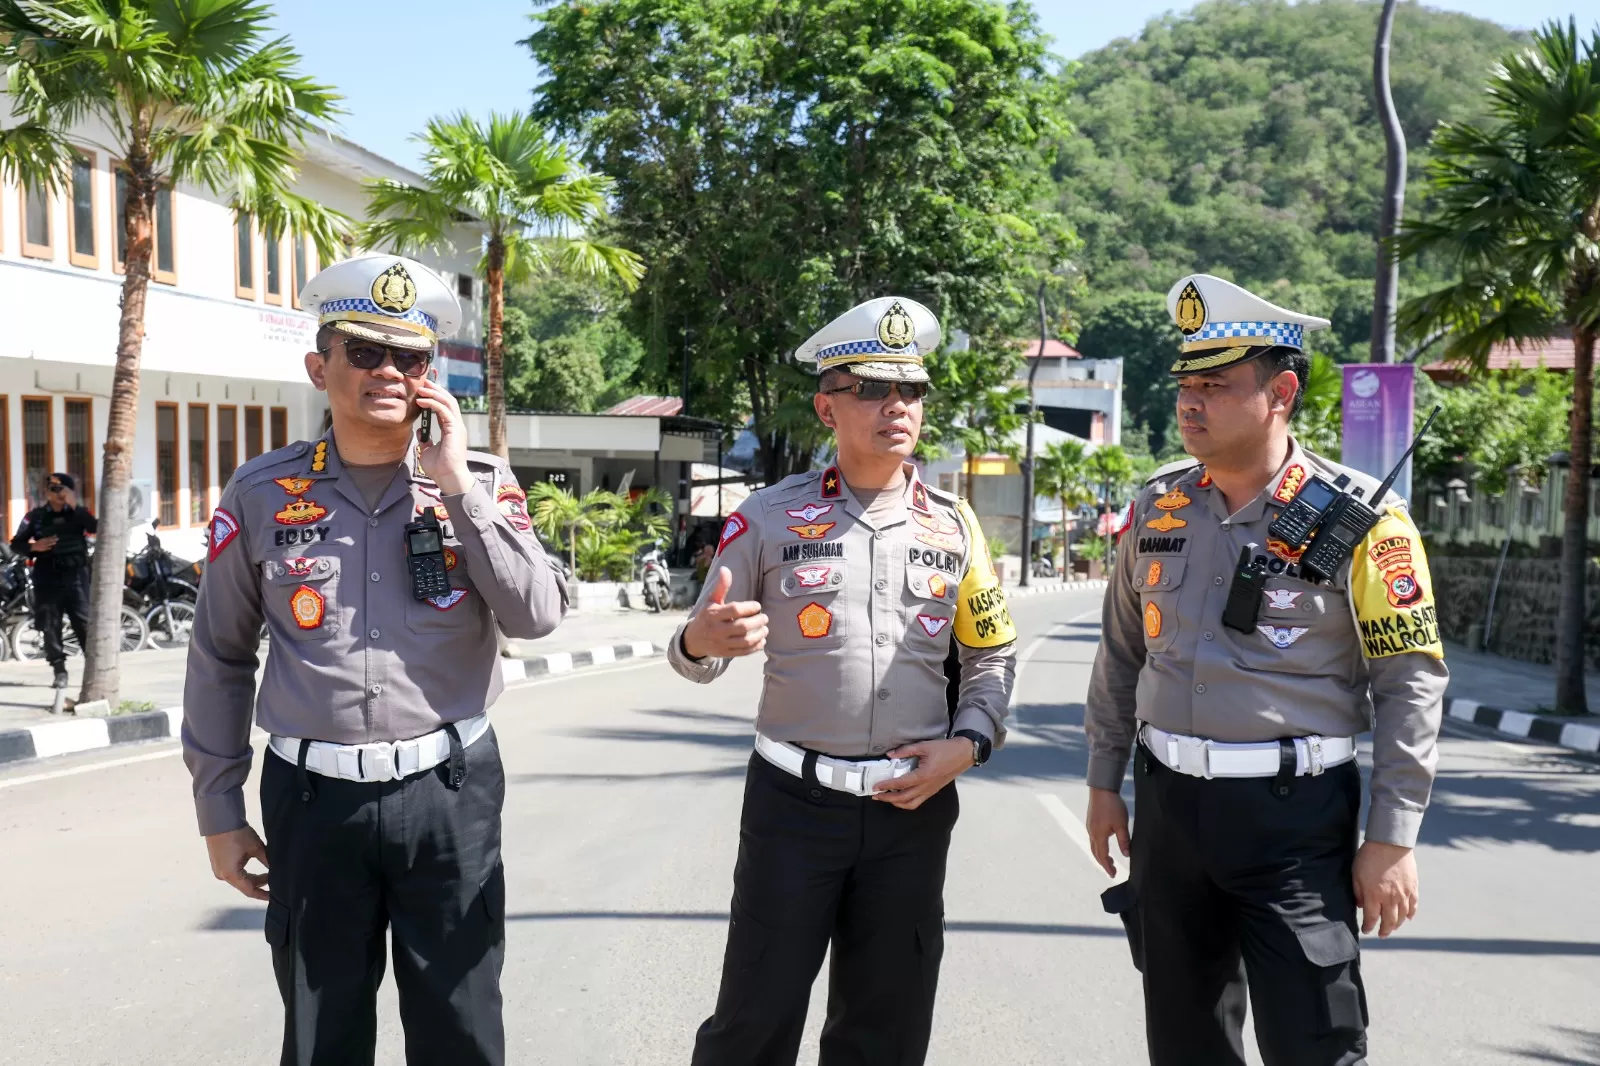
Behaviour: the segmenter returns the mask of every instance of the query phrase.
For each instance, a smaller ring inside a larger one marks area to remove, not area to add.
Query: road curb
[[[109,717],[69,718],[0,731],[0,765],[46,758],[128,743],[176,737],[179,733],[183,715],[181,705],[153,711]],[[662,655],[665,651],[647,640],[596,647],[581,651],[521,656],[499,659],[503,680],[507,682],[563,673],[622,660]],[[508,652],[519,642],[508,641]]]
[[[1532,739],[1587,754],[1600,754],[1600,719],[1592,722],[1576,721],[1567,717],[1539,715],[1522,711],[1490,707],[1469,699],[1455,698],[1447,700],[1446,713],[1450,718],[1478,725],[1518,739]]]
[[[1107,579],[1089,579],[1080,581],[1060,582],[1046,585],[1010,586],[1006,588],[1006,595],[1008,599],[1055,592],[1100,589],[1106,588]]]

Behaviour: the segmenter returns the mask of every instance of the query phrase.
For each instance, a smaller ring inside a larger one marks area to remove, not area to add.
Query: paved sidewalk
[[[1538,713],[1549,710],[1554,704],[1555,674],[1554,665],[1537,664],[1469,650],[1464,645],[1446,642],[1446,662],[1452,672],[1444,706],[1449,717],[1479,725],[1516,738],[1529,738],[1591,754],[1600,753],[1600,673],[1589,671],[1585,679],[1590,715],[1574,717]]]

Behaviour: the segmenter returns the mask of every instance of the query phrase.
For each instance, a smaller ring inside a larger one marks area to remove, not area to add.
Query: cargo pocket
[[[940,651],[946,647],[949,637],[947,632],[955,616],[958,579],[934,568],[908,565],[905,576],[906,586],[904,600],[907,614],[903,642],[910,646]]]
[[[338,594],[340,559],[336,556],[324,555],[310,558],[304,557],[263,563],[263,575],[267,582],[266,605],[272,636],[304,641],[326,639],[339,631]]]
[[[772,939],[772,933],[765,925],[756,921],[736,903],[732,905],[716,1014],[720,1017],[733,1017],[758,986],[790,977],[782,967],[774,967],[773,972],[763,975],[761,965]]]
[[[923,979],[924,994],[928,1003],[932,1004],[936,995],[939,973],[944,951],[945,922],[943,912],[926,916],[917,922],[915,929],[919,966]]]
[[[795,625],[801,638],[800,645],[821,648],[837,647],[844,643],[847,634],[842,609],[848,583],[846,565],[842,560],[826,558],[819,561],[803,562],[798,565],[786,565],[779,571],[778,584],[780,592],[787,598],[787,607],[767,604],[772,628],[788,625]],[[785,611],[794,617],[791,623],[781,617]]]
[[[1104,891],[1101,896],[1103,907],[1106,913],[1118,916],[1122,922],[1129,944],[1134,967],[1142,973],[1144,969],[1144,958],[1142,938],[1142,930],[1137,907],[1137,895],[1130,881],[1124,881]]]
[[[270,900],[266,911],[264,925],[264,935],[267,942],[275,951],[288,946],[290,933],[290,912],[288,906],[276,900]]]
[[[479,903],[491,927],[496,928],[503,928],[505,917],[505,905],[506,895],[503,863],[497,863],[493,870],[480,885],[479,894]]]
[[[1185,574],[1187,560],[1181,557],[1145,556],[1135,559],[1133,583],[1141,598],[1141,611],[1146,650],[1153,653],[1163,651],[1171,645],[1178,632],[1177,593]]]
[[[1295,934],[1308,961],[1319,970],[1320,987],[1316,1002],[1323,1032],[1358,1032],[1365,1029],[1367,1022],[1367,1007],[1359,976],[1359,946],[1354,932],[1342,921],[1328,921],[1295,929]]]

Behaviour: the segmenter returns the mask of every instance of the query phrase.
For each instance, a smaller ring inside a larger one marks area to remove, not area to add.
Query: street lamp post
[[[1034,474],[1035,442],[1034,424],[1036,411],[1035,378],[1043,358],[1047,334],[1046,316],[1044,299],[1046,282],[1041,280],[1037,296],[1040,328],[1040,342],[1038,354],[1029,370],[1028,381],[1028,394],[1029,400],[1026,430],[1025,457],[1022,464],[1022,528],[1021,543],[1022,565],[1019,584],[1024,587],[1029,586],[1032,566]]]

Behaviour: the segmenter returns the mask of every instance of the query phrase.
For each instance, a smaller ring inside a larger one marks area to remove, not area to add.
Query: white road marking
[[[1067,836],[1077,845],[1092,866],[1097,870],[1101,869],[1092,852],[1089,838],[1080,818],[1054,793],[1039,792],[1035,794],[1039,802],[1054,819]]]

